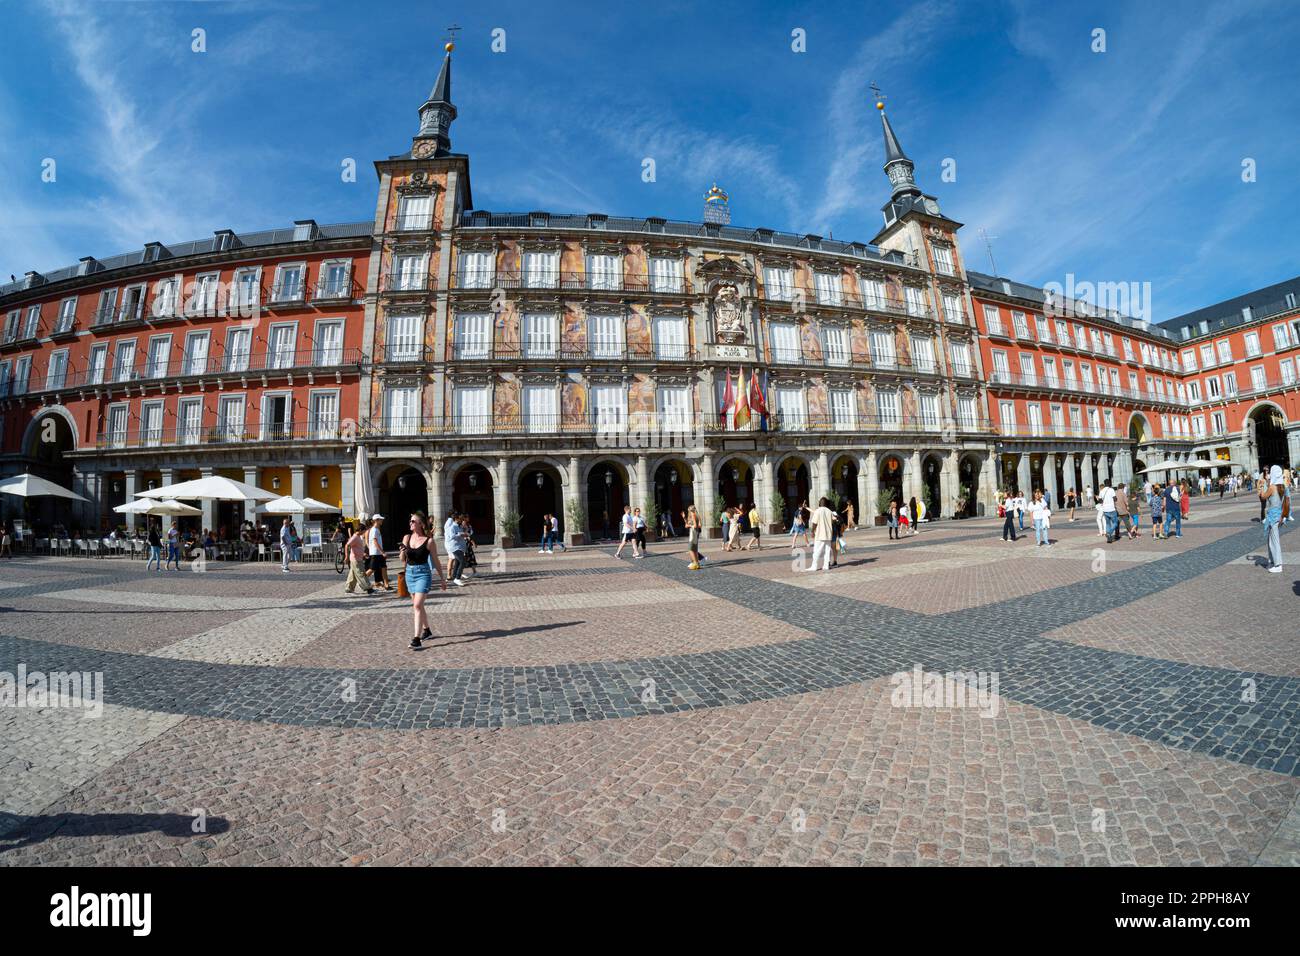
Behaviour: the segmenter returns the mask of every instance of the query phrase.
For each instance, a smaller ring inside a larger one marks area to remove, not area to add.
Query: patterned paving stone
[[[10,833],[0,863],[259,864],[736,864],[1082,865],[1095,864],[1234,865],[1255,863],[1292,810],[1300,784],[1292,779],[1178,752],[1015,703],[990,720],[970,709],[893,708],[884,682],[754,704],[628,722],[614,735],[593,724],[521,728],[510,731],[355,732],[197,719],[159,738]],[[200,835],[174,825],[199,808],[216,828]]]

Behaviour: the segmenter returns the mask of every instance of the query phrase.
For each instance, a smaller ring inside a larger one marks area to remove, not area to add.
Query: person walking
[[[1272,573],[1281,573],[1283,569],[1280,539],[1281,524],[1290,515],[1290,503],[1281,467],[1275,464],[1270,470],[1267,481],[1259,490],[1258,495],[1266,507],[1264,525],[1266,533],[1267,553],[1269,563],[1268,571]]]
[[[1152,526],[1152,540],[1157,540],[1166,537],[1162,531],[1162,520],[1164,513],[1164,498],[1159,485],[1157,483],[1152,485],[1151,496],[1149,501]]]
[[[146,568],[147,572],[151,566],[158,572],[163,571],[161,553],[161,540],[158,524],[151,522],[148,527],[147,537],[150,555]]]
[[[460,515],[453,512],[444,524],[444,546],[449,556],[449,568],[447,576],[451,583],[459,587],[466,587],[463,577],[466,562],[467,544],[465,538],[465,534]]]
[[[1025,517],[1028,510],[1027,500],[1023,491],[1018,488],[1015,493],[1014,504],[1018,526],[1018,530],[1022,532],[1026,531],[1025,524]]]
[[[1106,478],[1103,482],[1098,498],[1099,515],[1103,522],[1107,543],[1111,543],[1117,540],[1118,515],[1115,489],[1111,487],[1110,479]]]
[[[634,558],[644,558],[646,554],[647,532],[647,524],[640,507],[636,507],[633,513],[634,539]]]
[[[856,520],[856,511],[853,500],[849,499],[844,512],[846,519],[846,531],[856,530],[858,526]]]
[[[810,524],[814,538],[813,562],[811,570],[816,570],[820,563],[822,571],[829,571],[835,531],[834,526],[835,515],[828,506],[828,498],[821,497],[817,509],[813,512]]]
[[[751,508],[747,516],[747,520],[749,531],[751,535],[751,539],[742,549],[747,551],[756,546],[758,550],[762,551],[761,538],[761,520],[755,503]]]
[[[1076,522],[1075,512],[1077,505],[1077,494],[1073,487],[1068,490],[1066,498],[1066,506],[1068,509],[1068,522]]]
[[[725,552],[730,550],[730,524],[732,511],[730,506],[724,508],[720,516],[721,538],[723,545],[722,550]]]
[[[10,522],[6,521],[0,529],[0,556],[12,559],[12,543],[10,527]]]
[[[1037,546],[1046,546],[1050,544],[1048,533],[1048,523],[1050,516],[1050,509],[1041,490],[1035,490],[1033,498],[1027,507],[1034,529]]]
[[[1126,483],[1120,483],[1115,493],[1116,519],[1116,530],[1115,537],[1117,541],[1120,536],[1120,528],[1122,524],[1124,535],[1130,539],[1134,536]]]
[[[747,524],[747,519],[742,505],[739,505],[731,511],[731,517],[729,525],[729,545],[728,550],[734,551],[739,549],[738,544],[739,538],[745,524]]]
[[[688,570],[700,570],[702,557],[699,550],[700,526],[700,519],[694,504],[688,507],[685,517],[685,526],[688,537],[688,549],[692,559],[688,566]]]
[[[551,549],[550,538],[551,534],[550,513],[543,514],[541,526],[541,533],[539,549],[537,553],[541,554],[550,553]]]
[[[365,573],[366,544],[364,523],[359,523],[357,528],[349,534],[344,544],[349,569],[345,585],[345,593],[354,593],[359,586],[367,595],[374,595],[374,589]]]
[[[1140,509],[1143,498],[1142,494],[1135,492],[1129,500],[1129,507],[1132,515],[1133,527],[1130,537],[1136,539],[1140,537]]]
[[[900,537],[910,534],[911,517],[907,504],[903,503],[899,500],[899,508],[898,512],[899,520],[899,531]]]
[[[1185,479],[1180,482],[1180,508],[1182,520],[1189,520],[1191,500],[1190,489],[1188,483]]]
[[[634,558],[637,551],[635,540],[635,529],[630,506],[625,505],[620,520],[620,543],[615,553],[615,558],[620,558],[625,547],[630,543],[632,544]]]
[[[375,587],[380,587],[386,591],[394,590],[388,580],[386,558],[382,537],[382,527],[384,519],[383,514],[374,514],[371,520],[371,525],[367,533],[367,546],[370,569],[374,579]]]
[[[891,500],[889,506],[886,518],[886,522],[888,527],[889,540],[900,540],[899,528],[900,526],[900,517],[898,504],[897,500]]]
[[[1015,510],[1012,498],[1008,492],[1008,496],[1005,501],[1004,514],[1004,521],[1002,531],[1002,540],[1014,542],[1017,540],[1017,534],[1015,520]]]
[[[1164,536],[1168,538],[1171,521],[1175,526],[1175,537],[1181,538],[1181,524],[1182,514],[1179,488],[1175,481],[1169,481],[1166,486],[1164,494],[1165,498],[1164,505],[1165,516],[1164,521]]]
[[[804,539],[804,546],[806,549],[809,545],[807,525],[804,520],[804,513],[802,508],[796,508],[792,519],[790,531],[791,545],[792,552],[797,549],[795,538],[802,535]]]
[[[174,518],[167,532],[167,556],[166,567],[171,567],[176,571],[180,571],[180,533],[177,522]]]
[[[551,544],[552,552],[557,545],[561,551],[567,551],[567,546],[563,543],[557,515],[552,514],[550,518]]]
[[[919,532],[919,527],[922,513],[916,497],[912,496],[909,501],[908,511],[911,534],[915,534]]]
[[[290,569],[289,564],[293,557],[293,536],[290,518],[284,517],[279,533],[279,541],[282,554],[282,573],[288,573]]]
[[[404,564],[404,580],[412,601],[414,636],[408,647],[417,650],[421,648],[423,640],[433,638],[426,614],[425,601],[432,584],[432,573],[436,569],[443,591],[447,590],[447,580],[437,553],[436,542],[429,535],[424,513],[415,512],[410,517],[408,534],[402,540],[400,548]]]

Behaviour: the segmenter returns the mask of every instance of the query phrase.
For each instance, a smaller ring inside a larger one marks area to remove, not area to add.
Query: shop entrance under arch
[[[563,512],[562,481],[558,471],[552,465],[536,464],[527,467],[519,479],[518,493],[520,525],[515,533],[518,541],[525,543],[540,542],[543,529],[543,517],[548,514],[555,515],[558,519],[560,533],[565,532],[565,516]],[[512,529],[503,529],[503,534],[512,534]]]
[[[817,503],[809,500],[811,489],[808,463],[803,459],[795,456],[784,460],[776,471],[777,490],[783,500],[783,514],[772,514],[769,520],[788,526],[792,517],[800,506],[806,504],[810,510],[815,510]],[[770,511],[773,503],[768,501]]]
[[[1285,421],[1281,412],[1274,405],[1261,405],[1251,412],[1249,417],[1253,425],[1255,448],[1255,460],[1252,464],[1261,471],[1265,471],[1275,464],[1283,468],[1290,468],[1290,461]]]
[[[627,476],[622,465],[613,461],[601,461],[592,467],[587,475],[586,506],[588,525],[586,531],[591,540],[614,540],[619,533],[619,525],[624,506],[630,503],[628,496]]]
[[[676,534],[683,534],[685,525],[683,513],[694,501],[693,488],[693,474],[689,465],[679,460],[670,460],[659,465],[654,474],[654,489],[655,501],[659,514],[671,516],[671,526]]]
[[[428,487],[424,476],[417,468],[397,466],[389,469],[381,476],[377,495],[378,513],[383,515],[382,538],[386,550],[395,550],[408,529],[410,516],[417,511],[423,513],[428,510]],[[431,516],[435,522],[439,520],[436,516]]]
[[[467,514],[474,532],[474,540],[477,545],[495,541],[496,530],[494,485],[490,471],[480,464],[469,464],[459,469],[455,474],[452,484],[452,511]],[[441,527],[447,515],[429,516],[436,521],[435,527]]]
[[[853,503],[855,521],[860,522],[862,513],[861,503],[858,496],[858,480],[859,470],[857,462],[852,456],[844,455],[831,463],[831,490],[840,496],[840,510],[844,511],[848,503]],[[779,515],[775,520],[781,520]]]

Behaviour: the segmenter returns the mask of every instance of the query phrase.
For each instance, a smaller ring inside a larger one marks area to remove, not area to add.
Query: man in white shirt
[[[811,570],[816,570],[820,561],[822,571],[829,571],[834,537],[834,515],[830,509],[828,499],[823,497],[819,499],[818,507],[813,513],[810,520],[810,528],[814,533],[814,546],[812,566]]]
[[[459,515],[453,512],[449,514],[444,526],[444,549],[449,556],[450,563],[448,573],[449,580],[458,587],[465,587],[462,577],[464,565],[468,550],[465,540],[464,531],[459,522]]]
[[[372,524],[367,535],[367,546],[370,568],[374,576],[376,586],[381,586],[386,590],[392,590],[387,577],[386,560],[382,539],[382,524],[385,518],[380,514],[375,514],[372,518]]]
[[[1105,530],[1108,543],[1115,541],[1117,536],[1118,518],[1115,490],[1110,486],[1110,479],[1105,479],[1099,498],[1103,517],[1105,522]]]

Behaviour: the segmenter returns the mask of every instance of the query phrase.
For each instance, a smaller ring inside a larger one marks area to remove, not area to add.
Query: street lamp
[[[544,475],[539,471],[536,475],[536,485],[539,490],[543,488],[544,482]]]

